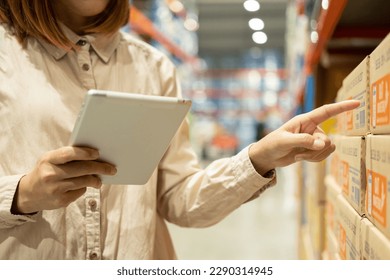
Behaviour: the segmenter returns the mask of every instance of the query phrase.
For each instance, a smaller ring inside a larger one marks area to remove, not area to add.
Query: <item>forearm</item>
[[[258,174],[254,168],[248,156],[248,150],[245,149],[237,155],[233,157],[219,160],[212,163],[206,168],[198,171],[191,175],[188,175],[186,179],[170,189],[161,196],[159,202],[159,210],[166,219],[173,223],[186,227],[204,227],[212,225],[220,221],[241,205],[259,194],[275,182],[274,175],[270,178],[266,178]]]

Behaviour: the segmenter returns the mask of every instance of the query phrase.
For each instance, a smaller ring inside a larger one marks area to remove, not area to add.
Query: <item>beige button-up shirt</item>
[[[169,148],[146,185],[103,185],[100,190],[89,188],[83,196],[65,208],[43,211],[31,216],[13,215],[10,211],[17,184],[22,176],[31,170],[44,152],[66,146],[87,89],[102,89],[151,95],[180,96],[180,89],[174,66],[164,55],[150,46],[126,34],[119,32],[111,36],[91,35],[80,37],[65,28],[66,35],[81,48],[77,51],[64,51],[42,40],[29,38],[26,50],[4,28],[0,27],[0,259],[172,259],[176,257],[165,220],[186,227],[204,227],[216,223],[242,204],[256,196],[275,182],[275,173],[265,178],[256,173],[245,149],[233,157],[215,161],[206,168],[201,169],[189,141],[189,124],[185,121],[172,141]]]

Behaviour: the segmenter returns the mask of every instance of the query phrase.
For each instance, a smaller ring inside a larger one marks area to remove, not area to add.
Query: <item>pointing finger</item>
[[[308,113],[307,112],[307,117],[311,120],[317,125],[318,125],[328,119],[339,114],[356,108],[360,105],[360,101],[356,100],[345,100],[347,101],[343,101],[336,103],[324,105]]]

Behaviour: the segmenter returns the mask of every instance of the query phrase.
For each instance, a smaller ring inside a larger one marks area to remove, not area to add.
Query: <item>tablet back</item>
[[[114,164],[117,169],[117,174],[113,176],[101,176],[104,184],[145,184],[158,164],[168,147],[171,140],[175,134],[191,106],[191,101],[177,98],[96,90],[89,90],[71,136],[70,144],[74,146],[82,146],[96,148],[100,153],[100,160]]]

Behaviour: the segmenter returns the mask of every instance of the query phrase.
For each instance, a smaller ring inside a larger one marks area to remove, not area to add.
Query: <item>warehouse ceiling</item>
[[[287,0],[258,0],[260,3],[260,10],[256,12],[249,12],[245,10],[243,6],[244,0],[197,0],[200,27],[198,32],[199,40],[199,56],[237,56],[238,54],[247,52],[253,47],[259,47],[263,49],[279,49],[284,52],[285,43],[286,13]],[[259,45],[253,42],[252,38],[253,30],[250,29],[248,23],[250,19],[256,17],[264,20],[264,27],[263,31],[267,34],[268,39],[266,43]]]

